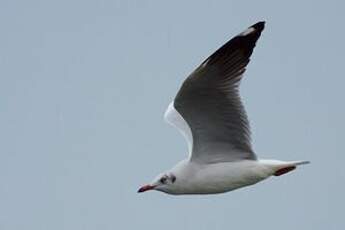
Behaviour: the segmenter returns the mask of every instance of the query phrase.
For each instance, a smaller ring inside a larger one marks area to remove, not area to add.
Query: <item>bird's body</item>
[[[169,105],[165,115],[165,120],[178,129],[187,140],[189,152],[189,157],[155,178],[153,182],[140,188],[139,192],[151,190],[156,190],[175,195],[182,194],[213,194],[226,192],[259,182],[273,175],[280,176],[295,169],[299,165],[309,163],[305,161],[258,160],[250,144],[250,132],[249,125],[245,111],[240,99],[238,88],[255,45],[264,27],[264,22],[259,22],[249,28],[229,41],[203,62],[184,82],[174,101]]]
[[[173,167],[169,172],[176,176],[176,180],[173,184],[159,188],[157,190],[171,194],[177,195],[186,194],[212,194],[228,192],[239,188],[255,184],[273,175],[280,169],[287,168],[306,163],[308,163],[303,161],[293,162],[286,162],[274,160],[247,160],[232,162],[224,162],[209,164],[201,164],[193,162],[188,159],[185,159]]]
[[[225,162],[210,164],[200,164],[192,162],[187,159],[177,164],[172,170],[176,174],[174,174],[178,179],[174,184],[166,188],[163,188],[161,191],[176,195],[179,194],[211,194],[227,192],[245,186],[254,184],[266,178],[272,174],[272,170],[264,165],[257,162],[258,161],[247,160],[235,162]]]

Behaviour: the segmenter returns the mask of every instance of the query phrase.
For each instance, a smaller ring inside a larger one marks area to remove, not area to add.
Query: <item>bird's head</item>
[[[175,183],[177,179],[175,175],[172,173],[163,173],[161,174],[160,174],[149,184],[143,186],[138,190],[138,194],[139,193],[151,190],[156,190],[168,193],[174,188]]]

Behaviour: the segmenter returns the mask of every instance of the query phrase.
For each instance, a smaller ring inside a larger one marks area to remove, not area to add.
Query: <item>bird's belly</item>
[[[193,184],[190,189],[187,193],[194,194],[207,194],[222,193],[234,190],[242,187],[251,185],[256,183],[270,176],[269,172],[261,165],[257,164],[256,161],[242,161],[240,162],[229,162],[221,163],[210,165],[200,170],[193,180]]]

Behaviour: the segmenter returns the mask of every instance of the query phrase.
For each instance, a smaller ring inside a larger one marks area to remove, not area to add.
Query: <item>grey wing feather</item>
[[[193,142],[191,160],[206,163],[211,163],[229,161],[234,161],[244,159],[257,159],[250,144],[250,128],[246,113],[240,99],[238,88],[239,84],[254,48],[256,43],[264,27],[264,22],[259,22],[229,41],[207,59],[185,80],[174,101],[174,106],[188,124],[192,132]]]

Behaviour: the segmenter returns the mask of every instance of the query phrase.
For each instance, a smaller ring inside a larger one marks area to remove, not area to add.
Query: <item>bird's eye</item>
[[[176,180],[176,176],[172,175],[171,176],[171,180],[173,184]]]
[[[166,183],[167,179],[166,177],[162,177],[160,180],[161,183],[164,184]]]

